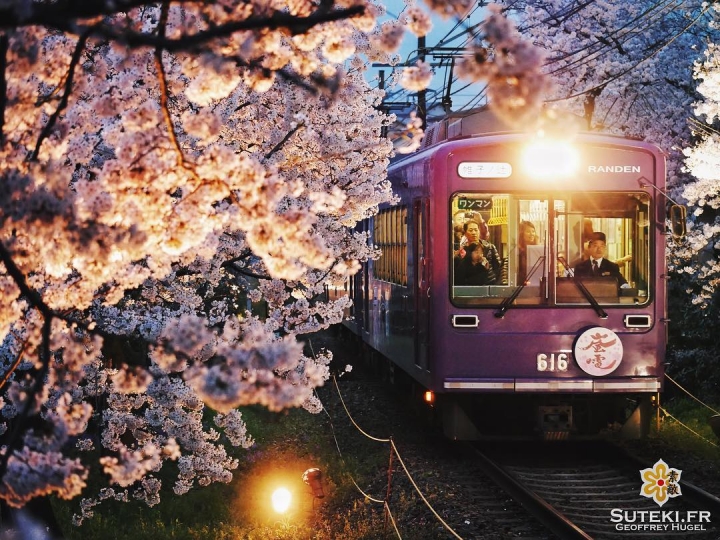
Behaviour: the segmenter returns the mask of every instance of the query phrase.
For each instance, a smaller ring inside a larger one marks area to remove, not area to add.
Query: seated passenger
[[[619,270],[619,265],[606,259],[606,235],[601,232],[595,232],[591,235],[588,247],[588,251],[589,255],[588,259],[576,264],[574,268],[574,275],[577,277],[612,277],[616,278],[621,288],[628,288],[629,286],[626,280]]]
[[[476,243],[472,243],[464,247],[465,252],[465,256],[460,259],[456,265],[456,277],[455,283],[458,285],[488,285],[495,284],[497,280],[497,273],[491,261],[487,257],[482,244]],[[499,271],[498,265],[497,271]]]

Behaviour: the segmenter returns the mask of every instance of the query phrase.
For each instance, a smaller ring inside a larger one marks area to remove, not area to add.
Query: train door
[[[429,307],[431,290],[429,281],[430,271],[430,261],[427,255],[427,249],[429,214],[429,199],[416,199],[413,204],[414,239],[413,246],[413,259],[415,263],[416,273],[414,277],[415,321],[415,364],[424,369],[428,369],[429,325]]]

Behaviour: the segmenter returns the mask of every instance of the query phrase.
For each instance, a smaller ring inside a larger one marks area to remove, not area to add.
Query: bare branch
[[[197,51],[198,46],[202,45],[214,39],[226,37],[240,31],[255,30],[275,30],[283,28],[288,30],[292,35],[303,34],[320,24],[342,20],[364,13],[364,6],[354,6],[350,8],[332,11],[320,10],[306,17],[298,17],[286,13],[278,12],[269,17],[250,18],[212,27],[207,30],[173,39],[158,35],[132,32],[126,29],[119,30],[113,27],[103,26],[94,27],[94,33],[132,47],[148,46],[154,48],[160,48],[171,52],[192,50]]]
[[[7,103],[7,83],[5,70],[7,66],[7,57],[9,46],[9,39],[6,33],[2,33],[0,36],[0,145],[4,143],[5,139],[3,131],[5,122],[5,111]]]
[[[278,151],[282,148],[282,147],[296,132],[305,127],[304,122],[297,125],[286,134],[281,141],[276,144],[264,157],[265,161],[271,157]]]
[[[52,115],[43,129],[39,137],[35,148],[28,160],[33,161],[37,160],[42,143],[50,134],[60,114],[67,106],[72,91],[74,76],[74,71],[79,62],[87,41],[92,33],[94,27],[90,27],[80,36],[76,45],[69,67],[63,95],[57,108]]]
[[[185,169],[185,160],[177,138],[177,136],[170,112],[168,108],[168,88],[166,75],[162,59],[163,50],[159,47],[155,47],[155,62],[158,78],[161,110],[168,130],[170,141],[178,156],[177,161],[177,166]],[[169,7],[169,2],[163,2],[161,9],[161,14],[158,26],[158,36],[165,37]]]

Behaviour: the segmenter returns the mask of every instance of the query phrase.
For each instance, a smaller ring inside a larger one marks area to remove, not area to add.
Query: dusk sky
[[[478,24],[482,19],[483,9],[475,7],[467,21],[460,25],[453,19],[444,20],[436,15],[432,15],[433,29],[425,38],[427,48],[439,47],[453,48],[462,46],[466,38],[464,28]],[[478,82],[468,87],[466,82],[456,81],[452,86],[452,110],[455,111],[464,106],[476,106],[480,104],[473,101],[482,87]],[[445,59],[442,66],[438,66],[434,68],[435,73],[427,99],[429,108],[435,100],[439,103],[448,75],[449,60]],[[398,52],[402,63],[414,60],[417,54],[418,39],[408,31]],[[386,3],[389,16],[393,19],[397,19],[405,8],[407,4],[401,0],[390,0]],[[388,101],[394,101],[398,102],[407,101],[415,102],[415,97],[398,87],[387,89],[394,94],[388,96]],[[378,80],[380,70],[384,70],[386,81],[392,73],[392,67],[371,67],[368,71],[367,78],[376,85]],[[439,64],[443,58],[427,56],[426,61],[435,64]],[[433,90],[438,93],[437,98],[433,98]]]

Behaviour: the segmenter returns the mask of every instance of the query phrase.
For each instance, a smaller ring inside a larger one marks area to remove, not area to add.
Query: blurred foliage
[[[710,417],[715,415],[715,411],[720,411],[720,404],[716,402],[704,404],[699,403],[695,400],[685,397],[673,399],[661,406],[672,416],[668,417],[663,414],[660,430],[651,435],[663,441],[671,448],[702,458],[711,460],[717,463],[720,459],[720,439],[713,431],[709,423]]]

